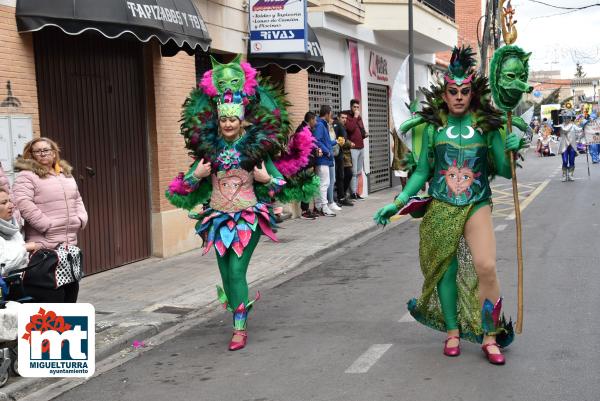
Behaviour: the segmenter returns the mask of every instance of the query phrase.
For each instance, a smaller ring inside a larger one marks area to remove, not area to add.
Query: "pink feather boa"
[[[308,164],[309,156],[311,152],[315,147],[315,139],[308,127],[304,127],[304,129],[294,134],[289,143],[287,152],[278,160],[274,163],[277,169],[286,177],[290,177],[297,173]]]
[[[258,83],[256,79],[257,74],[257,70],[252,67],[249,63],[245,62],[240,64],[245,74],[245,82],[243,87],[243,91],[246,95],[251,96],[255,94]],[[217,89],[214,85],[212,77],[213,71],[209,70],[204,73],[199,85],[205,94],[211,97],[214,97],[218,95]]]
[[[185,182],[184,177],[184,173],[180,172],[172,181],[169,185],[168,189],[171,196],[172,195],[176,194],[183,195],[187,195],[190,193],[190,189],[189,185]]]

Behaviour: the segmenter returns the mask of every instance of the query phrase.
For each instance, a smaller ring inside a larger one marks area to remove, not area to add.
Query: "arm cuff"
[[[284,186],[285,186],[286,182],[285,180],[275,177],[271,176],[271,180],[267,183],[264,185],[268,188],[269,192],[269,196],[272,197],[277,193],[281,191]]]

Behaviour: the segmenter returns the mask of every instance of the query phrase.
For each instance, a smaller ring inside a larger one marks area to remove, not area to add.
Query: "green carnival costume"
[[[420,228],[420,245],[419,252],[421,269],[425,279],[421,296],[408,302],[408,309],[416,321],[443,332],[459,328],[461,337],[469,341],[481,343],[484,335],[495,335],[499,346],[507,346],[513,339],[512,322],[507,323],[501,313],[501,298],[494,302],[487,300],[481,306],[478,294],[478,280],[463,233],[467,221],[480,207],[491,204],[490,178],[496,175],[511,178],[510,163],[505,150],[517,150],[522,142],[513,134],[504,137],[501,131],[504,121],[503,114],[491,105],[487,79],[475,73],[473,54],[470,48],[455,48],[445,82],[422,90],[426,98],[425,107],[412,119],[403,124],[401,129],[413,128],[413,150],[418,157],[416,169],[395,202],[380,209],[375,216],[377,224],[386,224],[402,207],[412,213],[417,203],[426,209]],[[447,84],[465,85],[470,84],[473,95],[468,112],[461,116],[450,115],[442,96]],[[413,196],[429,181],[429,203]]]
[[[191,92],[184,105],[181,128],[186,147],[194,161],[186,175],[182,171],[170,184],[166,196],[173,205],[190,211],[189,217],[197,220],[196,231],[204,241],[204,253],[215,250],[223,286],[217,288],[218,298],[225,308],[233,313],[234,335],[228,349],[237,350],[246,345],[246,326],[248,313],[256,301],[248,299],[247,269],[261,234],[277,241],[273,228],[275,224],[272,205],[273,198],[282,202],[307,201],[313,197],[319,186],[318,178],[313,174],[302,171],[315,145],[313,136],[308,129],[296,133],[288,139],[289,124],[283,92],[264,80],[257,79],[257,72],[250,64],[241,62],[239,55],[233,62],[224,65],[213,60],[213,69],[205,73],[197,88]],[[219,132],[219,121],[225,124],[229,121],[237,122],[243,127],[239,139],[227,141]],[[254,179],[254,169],[264,164],[271,179],[261,184]],[[204,178],[195,177],[196,168],[201,162],[210,164],[210,174]],[[195,213],[194,208],[201,205],[203,210]]]

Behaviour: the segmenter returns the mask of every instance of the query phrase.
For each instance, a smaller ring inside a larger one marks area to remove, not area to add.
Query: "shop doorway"
[[[370,171],[368,179],[369,187],[369,192],[373,192],[391,187],[390,150],[389,117],[389,104],[388,87],[386,86],[368,83],[368,117],[369,149]]]
[[[40,125],[42,135],[55,139],[60,144],[62,157],[74,165],[74,174],[89,215],[88,227],[80,234],[80,243],[84,256],[86,274],[93,274],[149,257],[151,253],[151,243],[148,153],[144,88],[142,46],[139,41],[119,39],[109,40],[97,33],[91,32],[76,36],[69,36],[56,29],[48,29],[34,35],[36,72],[39,103]]]

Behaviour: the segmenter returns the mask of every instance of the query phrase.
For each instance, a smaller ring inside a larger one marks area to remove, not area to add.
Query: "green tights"
[[[242,302],[246,306],[248,302],[248,286],[246,276],[249,263],[253,253],[259,241],[261,233],[259,227],[253,232],[250,240],[240,258],[234,251],[230,249],[221,257],[217,252],[217,260],[222,280],[224,292],[227,296],[230,307],[235,310]]]
[[[447,331],[450,330],[458,329],[457,312],[457,303],[458,293],[456,281],[457,276],[458,264],[456,256],[454,256],[448,268],[440,281],[438,282],[437,287],[442,311],[444,318]]]

